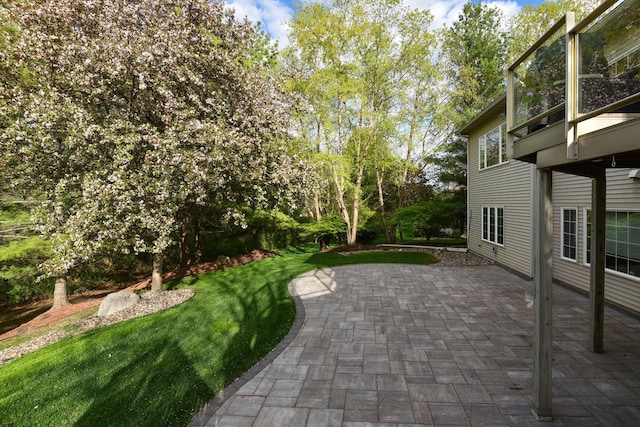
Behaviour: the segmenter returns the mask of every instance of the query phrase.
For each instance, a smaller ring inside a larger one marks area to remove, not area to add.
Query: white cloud
[[[280,47],[287,45],[288,22],[291,18],[294,11],[290,6],[279,0],[231,0],[226,3],[228,7],[235,9],[235,14],[238,19],[244,19],[246,16],[251,22],[255,23],[260,22],[262,29],[270,33],[273,39],[278,41]]]
[[[430,10],[430,11],[433,16],[433,28],[440,28],[444,25],[448,25],[457,19],[467,0],[417,0],[405,0],[404,3],[411,8],[426,9]]]
[[[433,17],[433,28],[441,28],[446,25],[447,27],[453,22],[457,20],[462,11],[464,6],[468,0],[404,0],[404,3],[409,7],[421,9],[429,9]],[[508,17],[517,14],[521,8],[515,0],[508,1],[486,1],[482,3],[488,6],[494,7],[502,11],[504,15]]]
[[[227,6],[235,9],[236,17],[242,19],[246,16],[252,23],[260,22],[263,29],[271,34],[272,38],[278,41],[279,47],[287,46],[288,22],[293,15],[294,11],[290,0],[228,0]],[[429,9],[434,18],[432,25],[434,29],[442,28],[444,25],[448,26],[458,18],[467,0],[404,0],[405,4],[413,8]],[[521,8],[515,0],[484,1],[484,4],[500,9],[506,16],[512,16],[518,13]]]

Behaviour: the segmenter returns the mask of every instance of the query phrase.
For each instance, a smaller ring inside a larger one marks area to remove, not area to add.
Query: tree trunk
[[[200,217],[197,213],[194,218],[194,258],[193,260],[196,264],[201,262],[202,257],[201,238],[200,233],[201,235],[200,226]]]
[[[351,222],[349,214],[344,199],[344,183],[340,179],[337,172],[334,167],[333,172],[334,183],[336,190],[336,200],[340,209],[341,214],[345,224],[346,231],[347,245],[355,244],[355,237],[351,243],[350,233],[351,235]]]
[[[359,219],[359,215],[360,193],[362,182],[363,171],[362,167],[359,171],[356,181],[354,190],[353,213],[353,219],[351,225],[351,230],[347,236],[347,245],[355,245],[357,238],[357,231]]]
[[[318,192],[315,192],[314,196],[314,200],[316,221],[320,221],[322,220],[322,216],[319,198]]]
[[[393,235],[391,229],[392,227],[388,225],[385,208],[383,186],[383,173],[376,167],[376,177],[378,192],[380,206],[381,212],[381,218],[382,220],[386,238],[388,243],[395,243],[395,227],[393,227]]]
[[[67,279],[66,274],[62,276],[56,277],[53,298],[53,304],[51,309],[56,309],[70,304],[67,294]]]
[[[189,254],[188,235],[187,226],[183,225],[180,237],[179,246],[180,258],[179,263],[180,267],[186,267],[189,263]]]
[[[155,253],[153,257],[153,266],[151,286],[151,291],[161,291],[163,283],[162,272],[163,259],[163,255],[160,251],[160,253]]]
[[[390,237],[389,243],[395,244],[396,242],[396,236],[397,226],[396,224],[392,224],[390,225],[389,226],[388,231],[389,239]]]

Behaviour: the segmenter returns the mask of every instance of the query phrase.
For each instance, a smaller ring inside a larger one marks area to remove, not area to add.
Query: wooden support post
[[[533,379],[534,385],[532,414],[539,420],[552,420],[552,368],[551,364],[552,356],[552,279],[553,257],[553,218],[552,195],[552,171],[548,169],[537,169],[534,190],[534,246],[534,334],[533,338],[534,354],[534,362]]]
[[[590,279],[590,330],[589,345],[591,352],[600,353],[604,352],[604,306],[605,302],[604,289],[605,278],[606,236],[606,171],[604,168],[601,174],[592,180],[591,238]]]

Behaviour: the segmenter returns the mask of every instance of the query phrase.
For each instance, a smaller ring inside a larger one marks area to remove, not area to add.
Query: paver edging
[[[206,425],[220,407],[242,387],[276,359],[289,345],[295,339],[303,325],[305,317],[305,310],[302,300],[295,290],[294,280],[288,284],[288,289],[294,301],[296,313],[294,321],[288,333],[272,350],[253,366],[209,401],[205,405],[193,418],[188,427],[200,427]]]

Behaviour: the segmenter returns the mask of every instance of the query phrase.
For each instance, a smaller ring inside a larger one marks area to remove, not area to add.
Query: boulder
[[[132,292],[126,291],[120,291],[107,295],[104,299],[101,304],[98,312],[98,316],[101,317],[107,316],[113,313],[129,307],[137,303],[141,299],[138,295]]]

